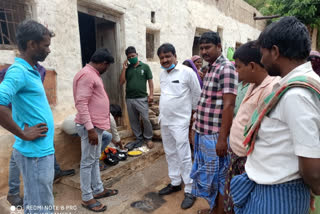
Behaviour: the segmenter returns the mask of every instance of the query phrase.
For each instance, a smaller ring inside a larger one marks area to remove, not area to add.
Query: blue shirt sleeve
[[[14,95],[18,93],[25,85],[26,80],[25,77],[24,70],[18,67],[14,66],[9,68],[4,78],[4,79],[0,85],[0,105],[8,106],[12,101]]]

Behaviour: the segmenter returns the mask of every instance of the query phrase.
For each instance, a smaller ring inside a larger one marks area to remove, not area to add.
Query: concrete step
[[[107,170],[101,172],[101,178],[105,186],[109,187],[118,182],[123,178],[132,174],[139,170],[151,165],[152,163],[164,154],[162,143],[159,140],[154,143],[154,148],[145,153],[140,156],[136,157],[128,157],[126,161],[120,161],[118,165],[113,166],[109,166]],[[76,175],[70,177],[66,177],[61,180],[61,183],[75,188],[80,189],[80,176],[79,169],[76,169]]]

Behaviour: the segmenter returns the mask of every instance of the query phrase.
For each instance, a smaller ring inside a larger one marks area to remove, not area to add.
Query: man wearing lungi
[[[194,181],[192,190],[192,194],[206,199],[210,205],[210,209],[203,210],[199,210],[198,213],[224,213],[223,208],[223,200],[225,179],[228,167],[229,161],[227,154],[228,144],[228,137],[233,118],[233,114],[237,92],[238,76],[232,63],[222,55],[222,48],[219,34],[215,32],[205,32],[200,39],[200,53],[203,59],[209,63],[209,70],[204,78],[202,91],[198,105],[196,115],[196,121],[195,125],[196,131],[194,150],[194,162],[191,174],[191,177]]]
[[[306,61],[310,51],[310,36],[306,26],[294,17],[286,17],[268,26],[260,35],[258,41],[262,55],[261,61],[270,76],[281,76],[280,82],[274,85],[273,91],[259,107],[253,115],[244,133],[246,137],[243,144],[247,146],[247,161],[245,167],[246,173],[235,177],[231,181],[231,193],[235,206],[235,213],[246,214],[308,214],[310,206],[310,192],[320,195],[320,142],[319,138],[320,126],[320,78],[312,69],[311,63]]]

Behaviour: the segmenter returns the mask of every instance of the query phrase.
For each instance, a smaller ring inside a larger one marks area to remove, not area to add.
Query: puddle
[[[131,203],[131,207],[139,209],[145,212],[150,213],[162,206],[166,201],[157,193],[153,192],[149,192],[144,195],[144,200],[142,200]]]

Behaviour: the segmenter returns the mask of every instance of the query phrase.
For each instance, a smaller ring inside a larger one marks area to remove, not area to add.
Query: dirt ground
[[[145,213],[164,214],[187,214],[196,213],[198,209],[208,208],[207,202],[202,199],[197,199],[193,207],[186,210],[181,210],[180,205],[184,197],[184,192],[182,191],[161,197],[157,194],[158,191],[169,183],[169,179],[167,175],[167,165],[164,155],[150,166],[138,171],[132,175],[124,178],[112,187],[119,190],[119,195],[108,198],[100,199],[100,202],[108,206],[107,210],[103,213],[118,214],[141,214]],[[54,187],[55,203],[56,207],[60,208],[60,211],[56,210],[56,214],[72,214],[93,213],[81,207],[81,194],[80,190],[72,188],[63,184],[55,184]]]

